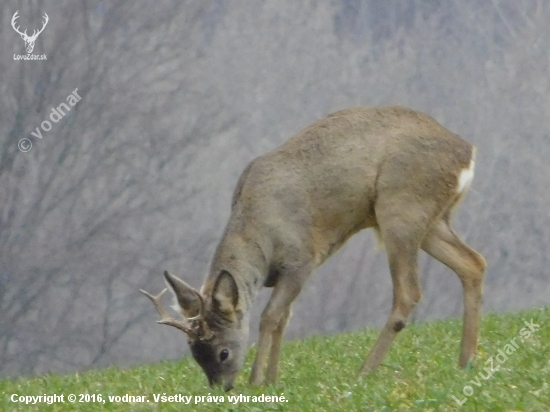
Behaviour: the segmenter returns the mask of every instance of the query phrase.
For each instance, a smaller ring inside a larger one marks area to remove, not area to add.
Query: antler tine
[[[49,20],[48,14],[44,13],[44,17],[43,15],[44,20],[42,28],[38,30],[33,30],[33,35],[30,37],[33,38],[37,38],[40,33],[44,30]]]
[[[179,321],[168,315],[162,306],[160,300],[167,290],[165,287],[158,295],[154,296],[144,290],[140,289],[140,292],[147,296],[151,300],[160,316],[161,316],[161,320],[157,321],[157,323],[172,326],[184,332],[189,335],[194,335],[195,333],[185,322]]]
[[[18,9],[13,16],[11,22],[15,29],[16,20],[18,19],[19,16],[18,15],[18,12],[19,14]]]
[[[187,318],[187,321],[191,322],[192,321],[199,320],[203,320],[204,308],[204,301],[203,297],[199,294],[196,296],[198,296],[200,303],[200,308],[198,314],[192,317]]]
[[[26,35],[26,29],[24,33],[19,30],[20,25],[16,27],[16,21],[19,17],[18,12],[18,10],[17,10],[13,17],[11,22],[13,27],[15,31],[21,35]]]
[[[195,316],[186,319],[189,322],[198,321],[198,331],[197,335],[200,340],[207,340],[212,338],[213,334],[204,318],[204,311],[205,305],[204,298],[199,294],[198,296],[200,300],[200,308],[199,313]]]
[[[45,28],[48,23],[49,19],[48,14],[47,16],[47,12],[46,14],[45,12],[43,17],[45,21],[44,22],[42,28],[38,31],[37,35],[41,33]]]

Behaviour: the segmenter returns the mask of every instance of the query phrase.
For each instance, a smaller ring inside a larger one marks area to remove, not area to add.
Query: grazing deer
[[[243,362],[247,344],[250,309],[261,286],[273,287],[272,295],[261,317],[259,341],[250,379],[251,384],[276,381],[282,340],[292,305],[312,271],[342,246],[352,235],[365,228],[373,228],[386,248],[393,285],[393,304],[390,316],[360,371],[364,373],[375,369],[380,365],[398,332],[403,329],[412,310],[421,297],[418,275],[417,256],[420,248],[456,272],[462,282],[464,297],[464,317],[459,367],[466,367],[476,353],[485,259],[461,240],[450,226],[451,213],[467,192],[473,177],[475,148],[425,114],[401,107],[375,107],[343,110],[315,122],[278,148],[252,161],[241,176],[233,196],[231,216],[200,292],[168,272],[164,273],[166,284],[176,299],[176,307],[187,320],[181,321],[168,316],[159,302],[166,289],[155,297],[142,290],[153,302],[162,318],[159,322],[178,328],[188,335],[192,355],[206,373],[210,385],[223,384],[228,391]]]

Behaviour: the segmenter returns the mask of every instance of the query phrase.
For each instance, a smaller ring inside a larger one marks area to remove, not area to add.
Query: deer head
[[[248,336],[248,317],[243,315],[237,308],[239,298],[237,285],[232,275],[226,271],[222,271],[217,278],[210,296],[202,296],[199,292],[177,277],[165,271],[164,276],[167,287],[172,293],[175,299],[174,309],[181,313],[185,320],[177,320],[168,315],[161,305],[160,301],[167,289],[154,296],[145,291],[140,289],[153,303],[161,317],[158,323],[175,327],[187,334],[189,347],[194,358],[204,371],[210,385],[223,385],[225,390],[230,390],[236,375],[243,364]]]
[[[42,28],[39,30],[34,30],[32,35],[30,36],[27,35],[27,29],[23,32],[19,31],[19,26],[16,27],[16,21],[18,17],[18,12],[18,11],[14,14],[11,22],[12,26],[17,33],[19,33],[25,42],[25,47],[28,54],[32,53],[36,40],[39,35],[44,29],[48,23],[49,19],[48,15],[44,12],[44,20]]]

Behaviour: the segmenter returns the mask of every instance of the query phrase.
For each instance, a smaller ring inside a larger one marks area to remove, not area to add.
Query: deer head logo
[[[49,19],[48,15],[44,12],[44,20],[42,28],[39,30],[34,30],[32,35],[30,36],[27,35],[27,29],[23,32],[19,31],[19,26],[16,26],[16,21],[18,17],[18,11],[16,11],[12,18],[11,24],[15,31],[20,34],[22,38],[25,42],[25,47],[28,54],[32,53],[35,43],[37,38],[44,29],[48,23]]]

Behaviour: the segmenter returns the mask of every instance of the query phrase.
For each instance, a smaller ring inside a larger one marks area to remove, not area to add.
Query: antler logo
[[[44,12],[44,20],[42,28],[39,30],[34,30],[32,35],[30,36],[27,35],[27,29],[23,32],[19,31],[19,26],[16,27],[16,21],[18,18],[18,11],[16,11],[12,18],[11,24],[15,31],[20,34],[22,38],[25,42],[25,47],[28,54],[32,53],[35,43],[37,38],[44,29],[48,23],[49,19],[48,15]]]

